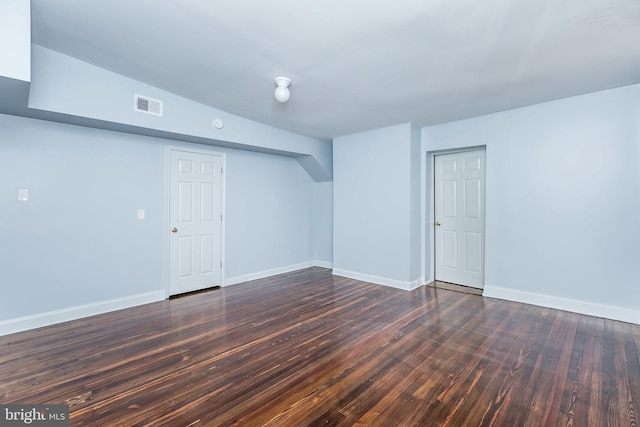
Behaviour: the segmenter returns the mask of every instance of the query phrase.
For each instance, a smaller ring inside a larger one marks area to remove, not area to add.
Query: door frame
[[[484,213],[483,258],[483,292],[486,285],[486,258],[487,220],[486,212],[487,188],[487,176],[488,152],[486,144],[477,146],[472,146],[430,151],[426,151],[427,157],[426,161],[429,165],[428,173],[425,173],[423,182],[427,180],[425,185],[428,190],[428,207],[425,216],[426,221],[424,225],[426,229],[426,245],[429,250],[429,255],[425,261],[428,267],[425,276],[429,277],[426,283],[435,283],[436,279],[436,260],[435,221],[435,156],[439,155],[461,153],[479,150],[485,150],[484,201],[483,207]]]
[[[170,236],[170,214],[171,162],[171,152],[178,151],[194,154],[199,154],[220,156],[222,160],[221,189],[221,211],[222,215],[220,240],[221,238],[220,258],[222,265],[220,269],[220,286],[224,286],[226,274],[225,271],[226,264],[225,255],[225,250],[226,196],[225,192],[226,188],[226,153],[218,151],[177,146],[166,146],[165,151],[165,167],[164,198],[164,251],[165,255],[164,266],[165,298],[170,298]]]

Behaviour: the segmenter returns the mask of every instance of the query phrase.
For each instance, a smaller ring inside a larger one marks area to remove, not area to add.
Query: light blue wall
[[[2,274],[3,297],[0,301],[0,321],[25,316],[156,291],[165,291],[166,267],[164,216],[165,154],[167,146],[184,146],[226,153],[226,277],[240,276],[312,261],[313,233],[309,232],[313,220],[315,183],[294,158],[193,144],[4,115],[0,115],[0,270]],[[29,202],[17,202],[17,188],[29,188],[31,197]],[[136,220],[136,210],[141,208],[146,210],[146,220]]]
[[[8,319],[136,294],[163,289],[162,249],[163,245],[163,176],[164,154],[161,146],[150,139],[45,122],[36,120],[0,115],[0,227],[0,264],[4,292],[0,304],[0,320]],[[29,188],[31,201],[17,202],[17,188]],[[135,220],[138,207],[146,209],[147,219],[142,221]]]
[[[30,37],[30,2],[26,0],[2,0],[0,4],[0,112],[17,111],[25,110],[28,96],[31,76]]]
[[[487,145],[486,203],[486,286],[576,301],[640,311],[638,306],[637,289],[640,273],[639,252],[640,232],[640,86],[636,85],[547,103],[423,129],[423,145],[427,151],[470,146]]]
[[[311,232],[312,238],[312,254],[314,261],[318,261],[324,266],[328,267],[332,266],[333,258],[333,182],[314,183],[312,222],[312,228]]]
[[[312,227],[314,182],[293,158],[241,151],[237,150],[227,156],[226,197],[226,228],[227,264],[226,277],[231,278],[248,274],[311,261],[313,240]]]
[[[409,123],[357,134],[334,138],[334,251],[334,268],[342,273],[371,276],[380,283],[390,283],[408,287],[409,282],[419,279],[420,255],[420,230],[414,230],[419,227],[420,203],[419,195],[420,187],[420,142]]]
[[[422,203],[424,191],[423,183],[421,180],[422,175],[421,170],[422,166],[421,137],[421,128],[412,125],[410,129],[410,144],[409,165],[410,179],[409,177],[410,205],[409,211],[410,219],[409,235],[410,243],[409,262],[410,280],[424,279],[424,274],[422,273],[423,261],[422,248],[423,234]]]
[[[433,214],[433,203],[431,195],[433,188],[433,167],[431,155],[424,150],[424,143],[423,141],[421,154],[422,170],[421,178],[422,188],[422,201],[421,220],[423,224],[423,230],[421,236],[422,258],[421,257],[422,267],[422,277],[426,283],[431,283],[435,279],[434,275],[435,273],[432,259],[434,255],[433,246],[434,230],[432,225],[434,221]]]
[[[30,55],[31,32],[30,29],[30,1],[26,0],[2,0],[0,3],[0,77],[4,77],[29,82],[31,70]]]

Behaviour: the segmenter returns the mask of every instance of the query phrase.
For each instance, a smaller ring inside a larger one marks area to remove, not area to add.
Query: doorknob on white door
[[[435,226],[439,227],[440,225],[441,227],[441,223],[438,221],[436,221],[435,224]]]
[[[171,232],[176,233],[177,233],[178,229],[175,227],[174,226],[171,230]]]

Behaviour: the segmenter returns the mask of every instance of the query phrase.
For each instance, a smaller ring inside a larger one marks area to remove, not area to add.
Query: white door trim
[[[429,163],[428,173],[424,173],[422,178],[428,195],[428,206],[424,206],[424,211],[425,241],[424,251],[429,247],[429,253],[428,257],[423,257],[423,262],[428,263],[424,269],[425,284],[431,283],[435,281],[436,254],[436,247],[434,223],[435,221],[435,157],[438,155],[460,153],[479,150],[485,150],[485,171],[487,170],[488,159],[487,148],[485,144],[479,146],[457,147],[456,148],[436,150],[425,150],[426,155],[425,163]],[[484,216],[485,214],[484,246],[483,251],[485,255],[483,258],[483,269],[486,277],[486,247],[487,231],[486,224],[487,220],[486,215],[486,188],[485,191]],[[487,175],[485,172],[485,185],[486,185]]]
[[[179,151],[189,153],[221,156],[222,160],[222,164],[223,172],[221,176],[221,210],[222,214],[221,229],[221,251],[220,255],[222,264],[220,271],[220,280],[221,286],[224,284],[226,263],[225,257],[226,249],[225,251],[226,195],[226,153],[212,150],[190,148],[177,146],[166,146],[165,151],[165,171],[164,194],[164,250],[165,255],[164,268],[165,296],[169,298],[170,294],[170,220],[171,156],[171,151]]]

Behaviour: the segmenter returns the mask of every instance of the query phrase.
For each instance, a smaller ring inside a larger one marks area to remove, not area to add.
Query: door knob
[[[175,233],[179,230],[175,227],[174,227],[170,230],[174,233]]]
[[[441,223],[438,221],[436,221],[435,224],[435,226],[439,227],[440,225],[441,227]]]

